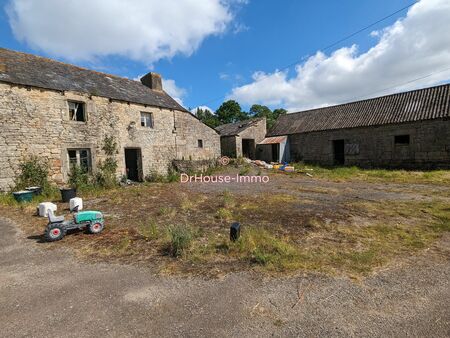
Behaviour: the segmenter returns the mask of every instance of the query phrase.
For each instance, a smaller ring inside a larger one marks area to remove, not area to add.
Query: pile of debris
[[[272,162],[268,163],[264,161],[260,160],[253,160],[246,158],[242,159],[245,163],[253,165],[262,168],[270,170],[277,170],[292,173],[290,172],[302,173],[310,177],[314,177],[313,176],[310,172],[314,170],[312,169],[305,168],[303,169],[295,169],[295,167],[290,165],[287,163],[282,163]]]

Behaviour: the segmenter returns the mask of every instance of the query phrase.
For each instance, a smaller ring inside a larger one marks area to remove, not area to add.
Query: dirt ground
[[[256,174],[269,175],[269,183],[156,183],[126,187],[83,196],[85,208],[104,212],[107,226],[103,234],[91,236],[79,231],[72,233],[59,242],[45,243],[42,236],[46,223],[45,219],[34,216],[35,208],[33,204],[19,208],[0,206],[0,211],[18,224],[30,242],[37,242],[43,250],[70,248],[79,259],[86,261],[125,263],[153,269],[158,274],[183,274],[219,277],[234,272],[253,270],[285,275],[311,271],[358,279],[385,268],[402,258],[417,254],[433,245],[448,230],[450,215],[450,184],[375,183],[357,180],[345,180],[340,182],[301,175],[262,172],[252,169],[244,175]],[[195,235],[192,246],[182,256],[175,258],[168,254],[167,226],[182,224],[190,227]],[[228,241],[229,224],[238,220],[242,225],[243,240],[236,245]],[[216,174],[235,176],[243,169],[229,167]],[[59,214],[68,206],[58,202]]]
[[[411,336],[448,337],[450,330],[450,279],[449,248],[450,239],[447,235],[430,248],[416,255],[398,260],[387,268],[359,282],[343,277],[328,277],[322,274],[304,273],[288,277],[269,277],[256,272],[240,272],[227,274],[221,278],[209,278],[186,276],[163,276],[155,274],[152,269],[129,265],[81,262],[72,255],[72,250],[60,246],[54,250],[43,250],[41,244],[27,238],[17,225],[3,218],[0,222],[0,306],[1,337],[161,337],[184,336],[219,337],[238,336],[249,337],[372,336],[376,337],[393,336],[398,337]]]

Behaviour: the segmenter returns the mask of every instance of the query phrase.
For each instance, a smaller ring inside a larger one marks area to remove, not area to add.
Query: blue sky
[[[85,67],[134,79],[151,70],[161,73],[171,94],[182,100],[184,106],[192,108],[203,104],[215,110],[226,98],[236,98],[246,110],[253,103],[260,103],[275,107],[283,107],[293,110],[342,102],[377,91],[382,95],[382,90],[450,66],[447,31],[450,20],[448,1],[431,0],[423,1],[412,8],[408,24],[406,10],[360,34],[336,46],[321,56],[316,53],[323,47],[411,3],[411,0],[334,1],[254,0],[204,0],[204,6],[192,8],[189,1],[169,1],[167,7],[146,17],[134,13],[157,10],[146,7],[138,0],[131,1],[137,10],[124,14],[126,19],[112,19],[113,12],[104,18],[107,2],[98,0],[89,18],[72,6],[55,6],[55,0],[1,0],[0,46],[53,58]],[[422,36],[428,29],[439,35],[413,50],[398,51],[411,35]],[[436,76],[394,88],[390,91],[409,89],[448,81],[450,73],[444,71]],[[383,29],[390,29],[384,38],[392,40],[390,47],[377,46],[381,50],[388,50],[386,57],[367,55],[367,61],[360,57],[383,40]],[[293,65],[283,74],[273,74],[276,70],[294,62],[303,67],[309,58],[314,68],[304,67],[302,76]],[[394,70],[392,77],[384,78],[374,65],[360,70],[370,63],[377,64],[385,63]],[[167,25],[167,29],[153,35],[159,13],[164,13],[166,19],[159,22],[159,27]],[[394,30],[397,19],[404,23],[404,33]],[[396,72],[405,62],[405,56],[411,68]],[[258,76],[256,72],[265,72],[264,81],[254,81]],[[331,58],[331,54],[340,49],[344,56]],[[75,19],[74,23],[61,26],[61,22],[71,22],[69,16]],[[181,29],[172,31],[173,26],[183,22]],[[367,88],[361,88],[361,81],[368,81]],[[141,27],[145,32],[142,39],[138,37]],[[437,20],[430,20],[436,13],[441,13]],[[310,82],[306,81],[307,76],[315,77]],[[117,5],[118,13],[125,11]],[[147,49],[146,42],[153,47]]]

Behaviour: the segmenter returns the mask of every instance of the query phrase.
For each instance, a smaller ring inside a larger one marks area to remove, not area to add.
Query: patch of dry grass
[[[411,171],[403,170],[375,169],[363,169],[356,167],[344,167],[328,168],[312,165],[306,165],[302,163],[297,163],[293,166],[299,170],[303,170],[306,168],[314,170],[308,172],[317,178],[317,177],[336,181],[353,181],[355,180],[373,182],[385,182],[408,183],[419,183],[442,184],[450,185],[450,170]]]
[[[225,271],[251,268],[271,272],[289,272],[301,270],[313,270],[333,274],[343,274],[353,276],[365,275],[379,267],[384,266],[397,257],[405,256],[431,246],[445,232],[450,231],[450,209],[443,196],[431,202],[409,201],[378,202],[356,200],[341,205],[338,196],[332,208],[319,196],[304,200],[296,194],[280,193],[248,195],[233,194],[229,191],[206,194],[183,191],[178,184],[148,184],[105,191],[101,194],[84,195],[86,205],[105,212],[106,218],[106,229],[102,234],[94,236],[81,233],[70,235],[60,242],[52,243],[51,247],[70,246],[83,257],[130,263],[141,262],[159,265],[162,270],[176,272],[205,272],[217,269]],[[46,220],[31,216],[35,210],[35,203],[16,204],[9,196],[0,196],[0,212],[20,223],[27,236],[43,233]],[[242,237],[236,242],[231,242],[228,237],[230,221],[240,220],[242,227]],[[315,192],[326,193],[327,189],[311,189]],[[67,205],[58,204],[58,210],[63,210]],[[185,224],[183,229],[172,224]],[[345,217],[336,215],[338,209]]]

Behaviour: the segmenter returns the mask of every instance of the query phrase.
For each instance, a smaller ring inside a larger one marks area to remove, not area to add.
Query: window
[[[198,148],[203,148],[203,140],[202,139],[198,139]]]
[[[141,125],[142,127],[153,128],[153,118],[152,113],[141,112]]]
[[[70,101],[68,101],[69,111],[69,119],[72,121],[86,122],[86,117],[84,103],[80,102]]]
[[[69,169],[71,169],[75,166],[77,166],[81,168],[85,171],[87,172],[91,171],[92,165],[91,158],[90,149],[69,149],[68,151]]]
[[[410,144],[410,135],[396,135],[394,140],[395,144],[403,145],[407,145]]]

